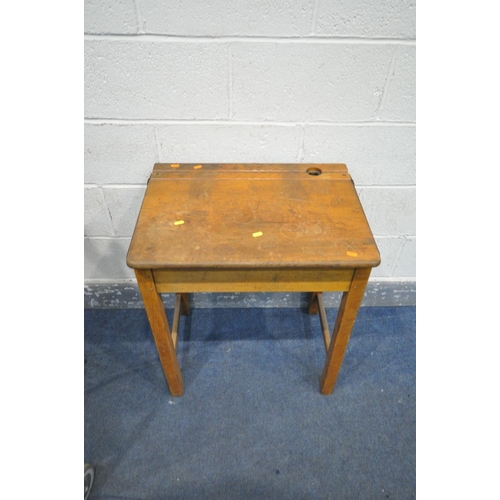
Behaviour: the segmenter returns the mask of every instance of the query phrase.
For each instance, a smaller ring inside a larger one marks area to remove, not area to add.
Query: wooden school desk
[[[207,292],[311,292],[309,313],[319,313],[326,352],[326,359],[320,381],[320,393],[330,395],[334,386],[372,267],[379,265],[380,255],[346,166],[338,164],[154,164],[127,256],[127,265],[135,270],[138,284],[166,378],[172,396],[183,396],[184,387],[176,352],[180,314],[189,314],[188,293]],[[331,337],[327,322],[322,292],[344,292]],[[173,321],[170,329],[161,297],[161,293],[174,293],[176,298]]]

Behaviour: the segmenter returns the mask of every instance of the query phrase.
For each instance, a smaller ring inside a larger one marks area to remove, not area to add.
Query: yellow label
[[[254,237],[259,237],[263,235],[263,232],[259,231],[257,232],[255,232],[251,235]]]
[[[171,168],[178,168],[179,166],[179,164],[171,164],[171,166],[170,164]]]
[[[347,251],[346,254],[349,256],[353,257],[357,257],[359,255],[355,252],[351,251]]]
[[[202,167],[202,165],[197,165],[192,168],[196,169],[201,169]]]
[[[176,225],[180,225],[184,224],[184,220],[177,220],[179,221],[175,221],[174,224],[174,225],[178,226]]]

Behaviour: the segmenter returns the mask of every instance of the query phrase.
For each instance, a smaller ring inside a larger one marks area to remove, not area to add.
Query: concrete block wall
[[[149,175],[154,162],[345,162],[349,167],[382,255],[382,265],[372,271],[371,283],[400,287],[414,292],[416,280],[416,231],[415,222],[416,62],[415,1],[398,0],[236,0],[227,3],[221,0],[181,0],[165,2],[158,0],[85,0],[85,280],[90,304],[102,305],[96,297],[106,286],[133,287],[134,273],[125,265],[125,256]]]

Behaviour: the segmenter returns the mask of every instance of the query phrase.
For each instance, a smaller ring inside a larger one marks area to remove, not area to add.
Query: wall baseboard
[[[309,295],[305,293],[198,293],[190,296],[190,303],[193,308],[236,307],[244,308],[255,307],[306,307]],[[84,308],[89,309],[124,308],[143,308],[143,303],[137,285],[133,283],[87,283],[84,287]],[[368,283],[362,306],[416,306],[416,281],[374,281]],[[325,307],[339,307],[341,293],[324,293]],[[166,294],[162,296],[166,308],[174,308],[174,294]]]

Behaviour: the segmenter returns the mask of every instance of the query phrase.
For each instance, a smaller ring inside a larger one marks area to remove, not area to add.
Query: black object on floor
[[[178,354],[186,392],[180,399],[170,396],[144,309],[89,309],[85,311],[85,459],[98,469],[90,499],[388,499],[415,499],[415,339],[416,307],[361,307],[332,396],[319,394],[319,380],[325,356],[318,316],[310,316],[307,312],[288,308],[228,309],[193,309],[190,316],[181,318]],[[329,323],[333,326],[337,310],[327,310]],[[174,311],[166,310],[170,321]]]

